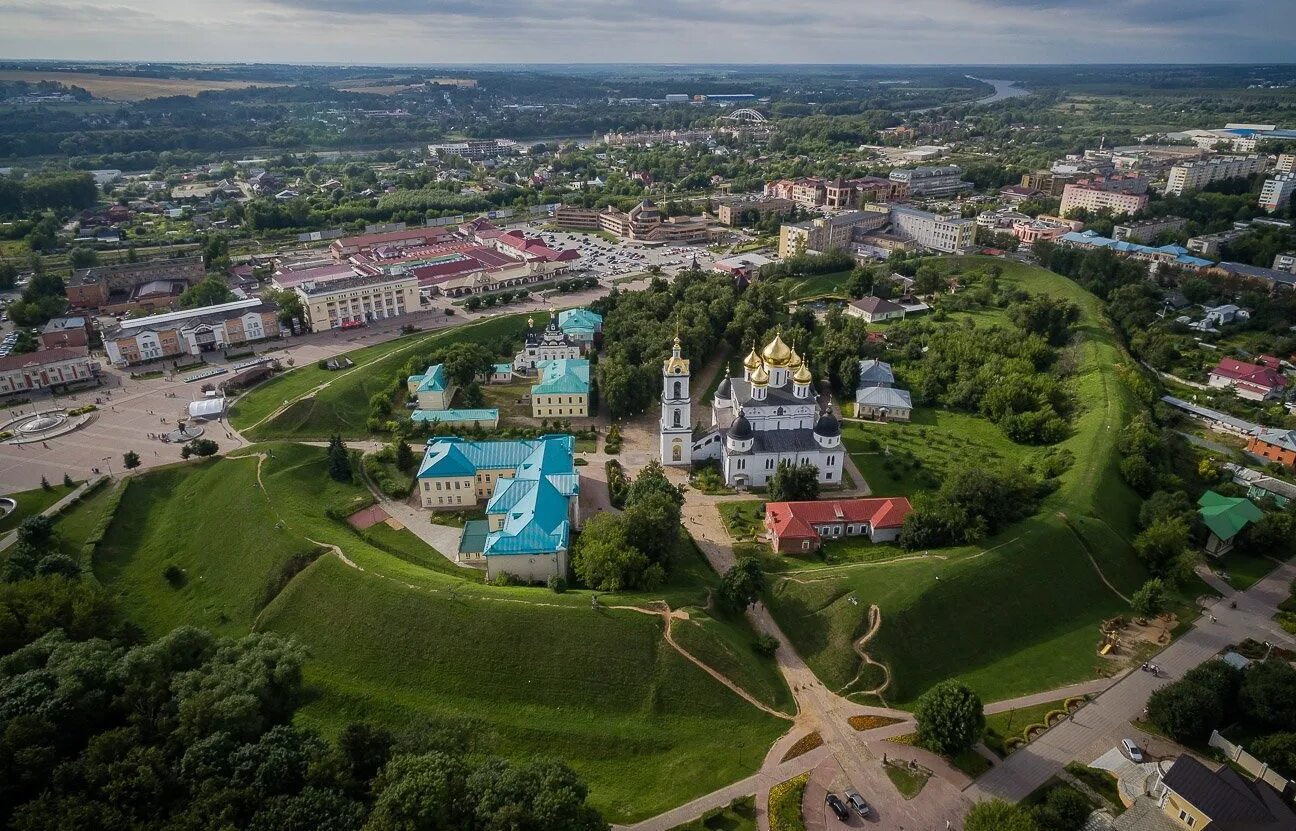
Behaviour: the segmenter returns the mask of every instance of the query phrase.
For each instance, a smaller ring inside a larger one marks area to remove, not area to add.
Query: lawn
[[[907,768],[895,763],[888,763],[884,767],[887,776],[905,800],[911,800],[919,794],[930,777],[920,771]]]
[[[1048,713],[1065,708],[1065,699],[1019,708],[986,716],[985,744],[1001,756],[1006,754],[1005,742],[1012,737],[1024,738],[1023,734],[1026,728],[1043,723]]]
[[[757,827],[754,797],[749,796],[736,799],[730,805],[718,810],[709,811],[700,819],[678,826],[670,831],[756,831]]]
[[[485,407],[499,409],[501,425],[511,422],[515,423],[520,419],[525,419],[527,424],[533,424],[530,397],[531,388],[537,379],[527,378],[504,384],[481,385],[485,401]],[[462,406],[461,400],[456,406]]]
[[[681,545],[667,585],[653,594],[600,595],[604,609],[591,611],[589,592],[484,586],[478,573],[459,570],[410,534],[382,525],[358,533],[337,519],[372,501],[361,487],[329,480],[323,448],[269,443],[244,450],[242,455],[135,476],[95,558],[95,573],[120,598],[125,612],[151,635],[188,622],[231,635],[255,629],[294,636],[310,650],[305,675],[311,694],[298,719],[333,735],[351,720],[368,719],[399,728],[422,716],[470,719],[480,724],[490,749],[516,759],[537,753],[565,759],[588,781],[593,803],[612,821],[627,822],[653,815],[750,774],[788,723],[752,708],[664,642],[661,617],[605,607],[660,598],[699,617],[688,646],[723,665],[745,687],[775,703],[791,701],[770,663],[748,649],[752,635],[745,623],[709,619],[700,609],[718,579],[691,545]],[[172,561],[187,570],[185,585],[174,589],[161,572]],[[329,545],[338,545],[355,568],[328,552],[294,572],[306,557]],[[260,475],[266,494],[257,487],[257,452],[267,453]]]
[[[1098,625],[1104,618],[1128,612],[1128,605],[1099,579],[1090,556],[1119,591],[1130,595],[1147,576],[1130,549],[1139,500],[1118,477],[1114,438],[1137,403],[1121,376],[1121,367],[1128,364],[1097,299],[1064,277],[1036,268],[1004,261],[1001,282],[1071,300],[1081,307],[1079,359],[1073,383],[1079,409],[1071,436],[1059,445],[1073,451],[1076,460],[1036,515],[1009,528],[980,546],[911,553],[908,559],[885,558],[780,572],[767,596],[771,609],[810,667],[831,690],[849,686],[861,667],[851,642],[867,630],[867,607],[878,604],[883,625],[868,647],[870,654],[890,667],[893,681],[884,698],[905,707],[934,682],[953,676],[971,685],[987,701],[996,701],[1091,678],[1107,669],[1097,659]],[[992,464],[1023,459],[1042,450],[1014,446],[991,425],[973,416],[920,412],[918,425],[849,425],[844,432],[848,449],[859,462],[871,430],[913,453],[922,467],[899,469],[891,479],[869,476],[882,462],[860,464],[876,493],[912,493],[929,487],[927,473],[938,477],[951,456]],[[949,269],[986,264],[986,258],[940,258],[934,262]]]
[[[17,527],[26,517],[38,515],[71,492],[75,488],[66,488],[60,481],[57,485],[52,483],[49,491],[39,487],[29,490],[5,495],[15,500],[17,504],[15,510],[0,519],[0,534]]]
[[[843,293],[844,286],[851,276],[850,270],[824,274],[789,278],[783,282],[786,298],[790,301],[802,301],[826,296],[845,297]]]
[[[1278,562],[1267,557],[1239,550],[1229,552],[1217,561],[1213,561],[1209,564],[1228,574],[1227,582],[1236,590],[1243,591],[1249,588],[1279,566]]]
[[[914,410],[912,423],[906,424],[891,422],[847,421],[843,429],[844,444],[875,495],[894,496],[912,496],[921,491],[935,490],[948,472],[959,466],[983,464],[1020,463],[1041,449],[1019,445],[1008,439],[996,425],[979,416],[919,406]]]
[[[387,387],[412,356],[447,345],[474,341],[497,349],[522,336],[527,315],[515,314],[486,320],[428,334],[407,336],[346,353],[355,366],[339,371],[324,370],[313,364],[295,369],[254,388],[235,402],[230,412],[231,424],[255,439],[324,439],[336,432],[347,438],[367,437],[369,432],[366,426],[370,396]],[[289,406],[282,412],[266,421],[268,416],[289,401]],[[310,392],[324,384],[329,385],[310,396]]]
[[[791,715],[796,713],[795,701],[773,658],[755,656],[752,648],[756,635],[742,616],[736,616],[731,620],[719,621],[701,612],[694,612],[688,621],[673,621],[672,626],[673,639],[684,649],[735,682],[755,698],[768,706]]]
[[[798,776],[773,786],[769,794],[768,810],[769,826],[774,831],[804,831],[806,826],[802,811],[802,805],[810,774],[802,774]]]
[[[752,541],[764,534],[764,500],[741,500],[721,502],[717,507],[731,537],[736,541]]]

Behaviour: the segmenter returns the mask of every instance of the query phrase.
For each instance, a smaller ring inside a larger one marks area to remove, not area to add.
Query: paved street
[[[966,793],[975,800],[996,797],[1016,801],[1025,797],[1072,760],[1091,761],[1134,731],[1130,721],[1140,716],[1151,691],[1181,677],[1188,670],[1213,657],[1225,647],[1248,637],[1283,644],[1296,650],[1296,640],[1271,621],[1278,603],[1288,596],[1288,587],[1296,576],[1296,562],[1289,562],[1247,591],[1229,594],[1214,604],[1209,612],[1219,619],[1214,623],[1204,614],[1191,629],[1151,660],[1163,670],[1160,678],[1136,669],[1086,706],[980,778]],[[1230,600],[1237,600],[1237,609],[1229,609]]]

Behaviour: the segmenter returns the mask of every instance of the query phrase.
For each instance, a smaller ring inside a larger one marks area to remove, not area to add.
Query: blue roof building
[[[562,417],[587,417],[589,413],[589,400],[591,388],[589,361],[584,359],[558,359],[538,363],[536,367],[540,375],[540,381],[531,387],[532,416],[537,418]]]
[[[1072,231],[1062,235],[1059,239],[1060,243],[1085,248],[1107,248],[1124,255],[1151,261],[1197,268],[1202,268],[1213,265],[1214,261],[1193,256],[1186,248],[1176,245],[1168,245],[1156,247],[1108,238],[1090,230],[1081,232]]]
[[[542,582],[552,575],[566,576],[572,529],[579,523],[579,477],[573,459],[574,439],[569,435],[551,435],[532,440],[474,441],[453,437],[430,440],[417,476],[422,504],[430,508],[459,508],[487,497],[486,519],[466,522],[458,553],[460,561],[484,563],[490,579],[504,572],[532,582]]]
[[[586,308],[577,308],[561,311],[558,316],[558,326],[562,333],[570,339],[583,344],[592,344],[602,331],[603,325],[603,316]]]
[[[411,421],[443,424],[458,427],[476,427],[495,429],[498,425],[499,415],[497,409],[454,409],[449,406],[456,390],[450,383],[443,364],[429,365],[423,374],[407,376],[407,388],[409,393],[417,397],[417,406],[411,415]]]

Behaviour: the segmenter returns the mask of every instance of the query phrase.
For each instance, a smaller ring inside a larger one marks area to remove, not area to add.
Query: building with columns
[[[765,486],[783,461],[796,465],[807,463],[817,466],[820,483],[831,486],[841,483],[844,461],[839,420],[831,411],[819,407],[812,374],[807,362],[777,334],[758,354],[754,347],[744,360],[742,378],[724,377],[715,393],[710,429],[693,438],[691,449],[682,451],[683,460],[672,462],[677,437],[686,444],[692,430],[674,426],[678,413],[680,425],[687,425],[690,405],[686,383],[677,390],[674,384],[676,361],[684,362],[681,374],[687,378],[688,365],[679,355],[678,342],[671,358],[666,364],[662,427],[663,463],[683,464],[685,459],[719,459],[726,484],[731,487]]]

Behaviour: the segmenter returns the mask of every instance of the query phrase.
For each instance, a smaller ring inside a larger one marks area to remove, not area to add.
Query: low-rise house
[[[603,316],[586,308],[576,308],[562,311],[558,315],[557,321],[559,329],[569,340],[586,347],[593,346],[601,337],[603,326]]]
[[[50,349],[61,347],[84,347],[88,345],[90,334],[90,318],[83,316],[56,317],[47,322],[39,337],[43,348]]]
[[[884,362],[872,359],[859,361],[859,371],[855,399],[855,414],[857,418],[866,418],[884,421],[909,421],[912,414],[912,401],[909,391],[895,387],[895,377],[891,366]]]
[[[1161,813],[1178,828],[1193,831],[1208,829],[1215,831],[1287,831],[1296,827],[1296,814],[1279,792],[1265,781],[1248,779],[1226,764],[1213,771],[1194,757],[1184,753],[1178,757],[1154,787]]]
[[[1296,430],[1263,429],[1248,439],[1247,451],[1255,455],[1288,467],[1296,467]]]
[[[531,387],[532,416],[536,418],[571,417],[589,417],[590,367],[588,359],[559,359],[539,363],[536,368],[540,375],[540,381]]]
[[[1267,366],[1249,363],[1230,358],[1222,358],[1209,374],[1208,383],[1211,387],[1224,388],[1232,388],[1239,397],[1249,400],[1260,401],[1269,400],[1281,397],[1287,385],[1287,379],[1281,372]]]
[[[1271,498],[1279,509],[1284,509],[1296,499],[1296,485],[1274,477],[1257,470],[1233,463],[1223,463],[1222,468],[1231,474],[1234,483],[1247,487],[1247,497],[1256,500]]]
[[[775,551],[781,553],[799,553],[819,550],[824,541],[856,536],[866,536],[873,542],[892,542],[898,537],[905,519],[913,509],[905,497],[892,497],[793,502],[771,502],[766,504],[764,523]]]
[[[489,579],[505,573],[534,583],[567,574],[571,532],[580,525],[579,500],[579,474],[573,462],[574,440],[570,435],[552,435],[533,440],[474,441],[453,437],[430,439],[416,479],[422,507],[437,510],[465,510],[486,499],[486,519],[466,522],[456,556],[459,561],[485,567]]]
[[[512,363],[497,363],[492,365],[490,373],[478,373],[475,379],[478,383],[497,384],[506,384],[511,382],[514,378],[514,373]]]
[[[1242,497],[1226,497],[1212,490],[1207,490],[1198,501],[1199,514],[1209,533],[1205,549],[1207,554],[1214,557],[1222,556],[1232,549],[1237,536],[1246,526],[1261,519],[1264,513],[1249,499]]]
[[[85,347],[59,347],[30,353],[16,354],[0,357],[0,395],[51,388],[58,388],[79,382],[92,381],[98,378],[101,366],[90,358]]]
[[[867,323],[875,323],[893,319],[904,319],[905,311],[903,307],[887,299],[870,296],[852,302],[846,306],[844,310],[846,314],[861,318]]]
[[[456,388],[450,383],[443,364],[429,365],[424,373],[407,376],[407,392],[416,398],[416,407],[411,414],[411,421],[445,425],[450,427],[495,429],[498,425],[498,410],[486,408],[450,408]]]

